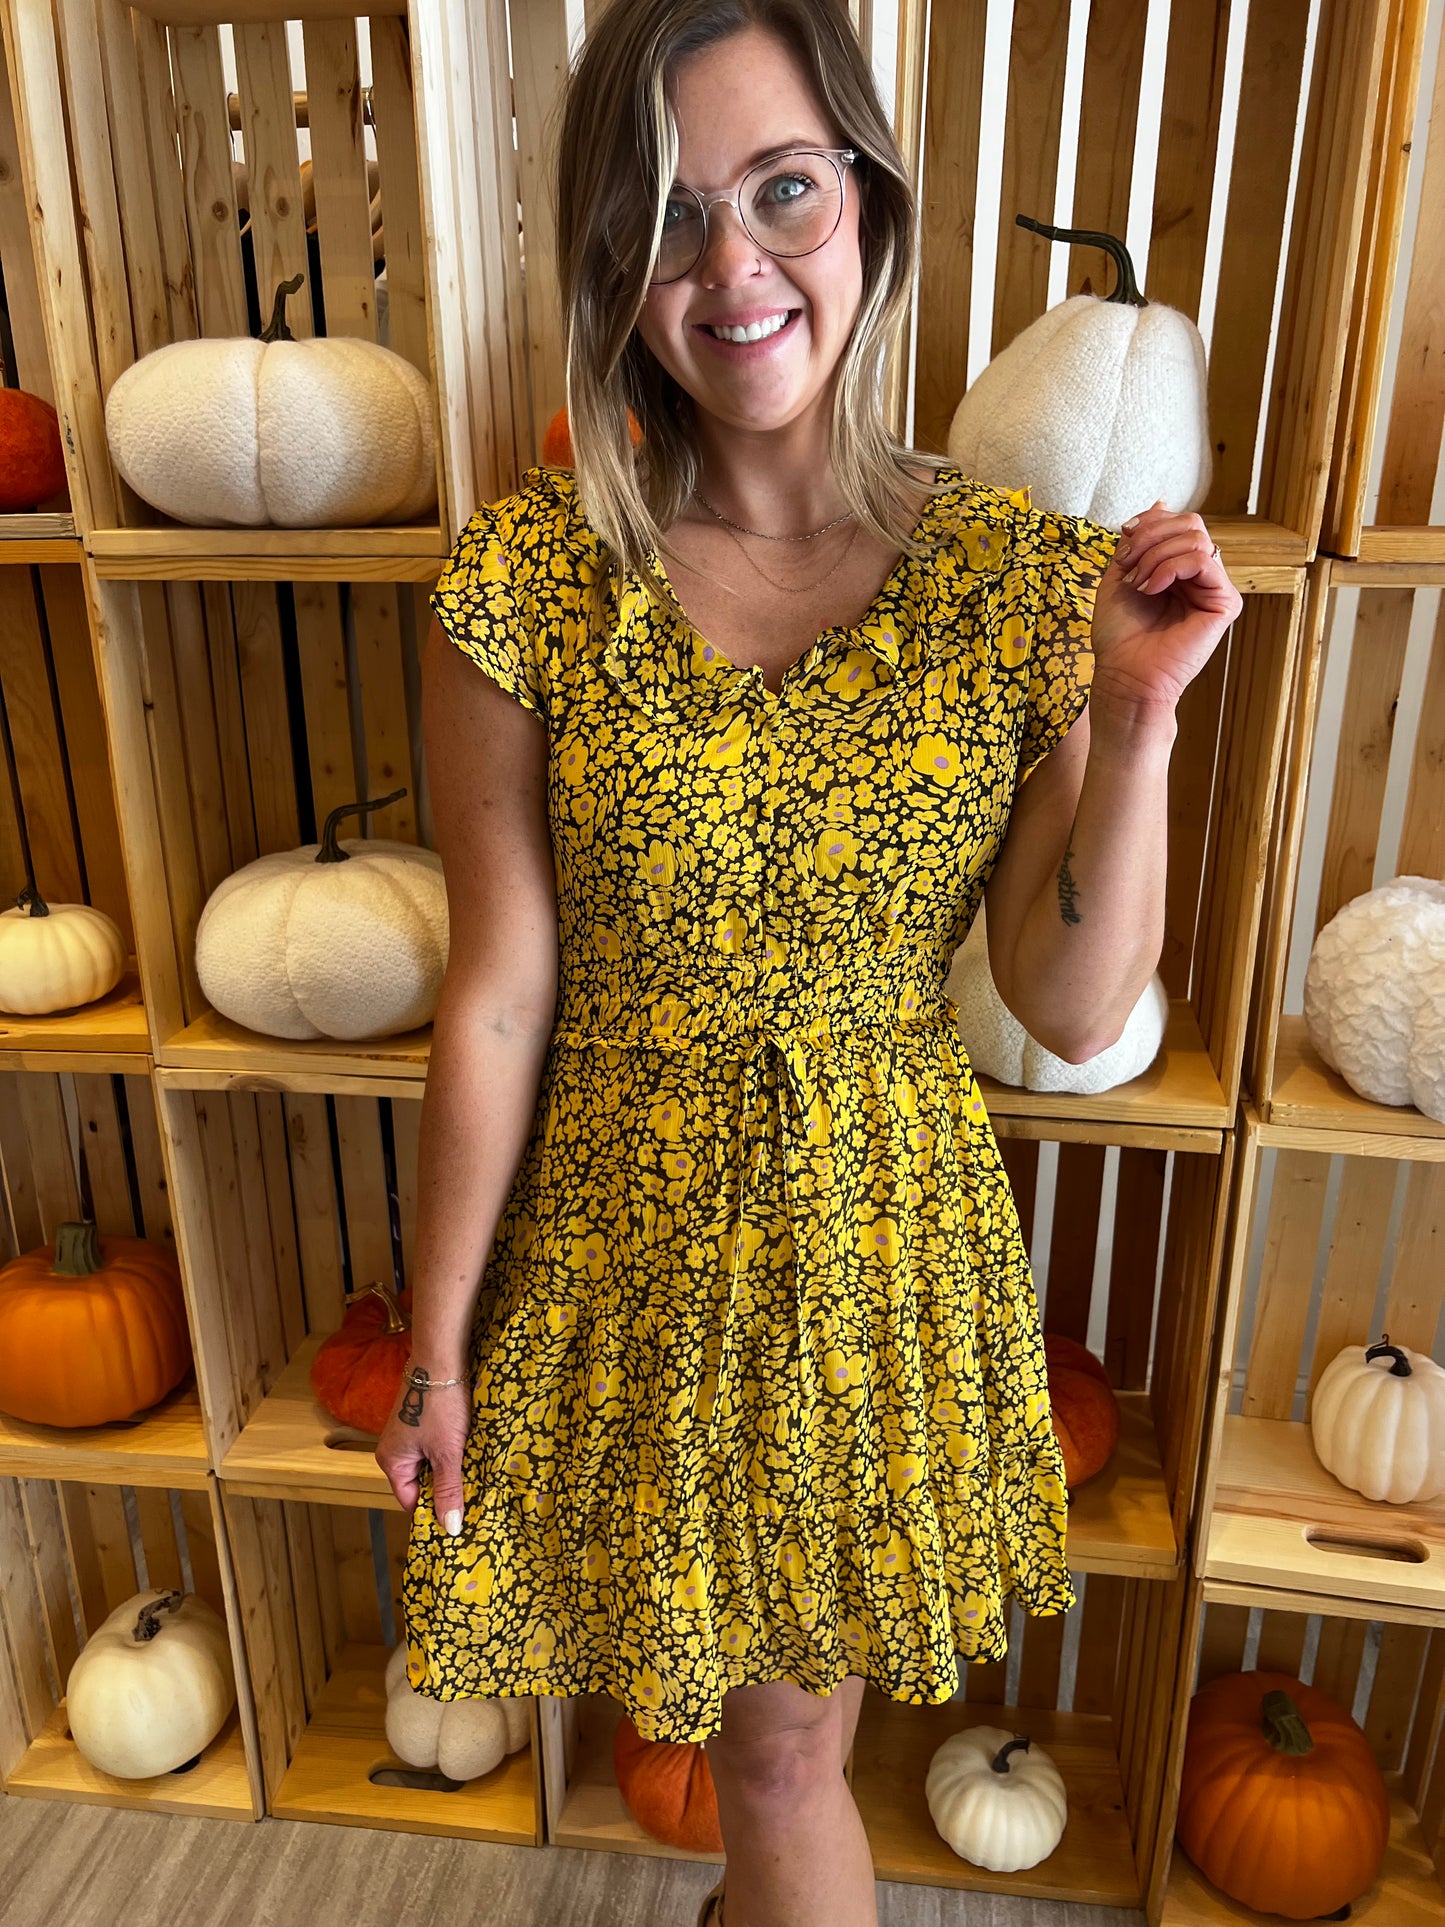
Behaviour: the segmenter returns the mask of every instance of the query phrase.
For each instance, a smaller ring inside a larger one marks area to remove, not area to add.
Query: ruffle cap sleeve
[[[545,722],[549,722],[549,678],[544,641],[531,597],[518,590],[515,546],[522,524],[509,512],[517,498],[505,502],[479,508],[462,531],[430,598],[430,606],[449,639],[487,673],[500,687]]]
[[[1120,540],[1119,534],[1087,518],[1033,508],[1028,487],[1010,492],[1016,515],[1012,562],[1021,594],[1018,608],[1028,649],[1028,681],[1024,725],[1018,753],[1018,781],[1024,781],[1046,754],[1061,742],[1088,703],[1093,664],[1090,640],[1096,588]]]

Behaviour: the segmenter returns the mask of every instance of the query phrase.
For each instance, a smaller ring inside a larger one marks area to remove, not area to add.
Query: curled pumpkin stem
[[[1125,244],[1117,238],[1103,231],[1063,228],[1040,222],[1020,213],[1016,218],[1016,224],[1050,239],[1101,248],[1110,254],[1118,271],[1118,279],[1114,288],[1105,299],[1112,303],[1142,307],[1150,305],[1138,287],[1131,258]]]

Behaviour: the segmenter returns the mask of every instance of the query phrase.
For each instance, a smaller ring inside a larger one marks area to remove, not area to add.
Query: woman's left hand
[[[1094,655],[1091,707],[1117,702],[1124,707],[1173,708],[1188,683],[1196,677],[1243,606],[1242,596],[1227,576],[1204,522],[1196,512],[1173,512],[1157,502],[1127,526],[1096,592],[1090,644]]]

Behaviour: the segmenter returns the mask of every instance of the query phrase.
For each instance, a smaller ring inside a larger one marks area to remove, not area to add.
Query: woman
[[[411,1684],[430,1698],[610,1691],[649,1737],[706,1741],[727,1851],[729,1927],[876,1921],[869,1848],[843,1775],[865,1679],[896,1700],[936,1703],[956,1693],[959,1661],[1001,1656],[1008,1595],[1043,1616],[1068,1610],[1064,1492],[1027,1259],[1006,1178],[942,983],[983,894],[997,987],[1032,1034],[1075,1061],[1112,1042],[1155,968],[1162,941],[1167,773],[1177,700],[1242,605],[1198,516],[1152,507],[1120,539],[894,444],[880,421],[878,368],[912,280],[914,210],[904,169],[843,9],[832,0],[616,0],[589,38],[566,95],[556,199],[575,472],[533,468],[517,492],[473,517],[438,585],[424,671],[430,788],[451,899],[452,945],[424,1104],[411,1383],[375,1454],[413,1520],[403,1599]]]

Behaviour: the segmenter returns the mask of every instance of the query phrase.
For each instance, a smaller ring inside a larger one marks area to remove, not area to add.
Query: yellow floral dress
[[[784,1678],[822,1696],[856,1673],[899,1702],[940,1703],[958,1691],[958,1662],[1003,1656],[1008,1596],[1042,1617],[1070,1608],[1065,1501],[1031,1274],[1011,1191],[943,984],[1001,847],[1017,782],[1060,740],[1087,702],[1093,593],[1118,536],[943,468],[957,488],[929,502],[916,528],[932,559],[901,558],[860,625],[826,630],[772,693],[681,622],[663,618],[636,577],[612,594],[570,472],[538,468],[464,529],[431,601],[447,635],[549,728],[548,802],[558,890],[560,978],[557,1012],[530,1135],[493,1241],[472,1330],[473,1421],[465,1456],[463,1533],[442,1531],[425,1467],[404,1567],[403,1614],[412,1687],[431,1699],[608,1691],[648,1737],[687,1742],[715,1732],[728,1688]]]

